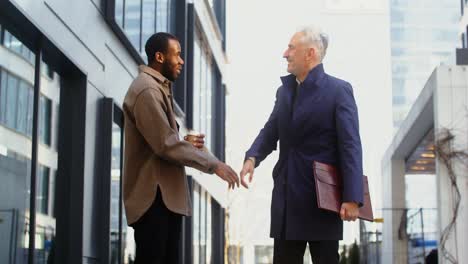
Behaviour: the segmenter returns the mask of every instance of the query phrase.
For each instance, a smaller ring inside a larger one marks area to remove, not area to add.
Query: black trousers
[[[136,255],[135,264],[179,264],[179,252],[181,240],[182,215],[170,211],[165,205],[162,198],[161,192],[159,188],[154,202],[144,215],[135,223],[131,225],[135,231]]]
[[[304,254],[306,245],[309,244],[309,249],[311,256],[313,264],[339,264],[338,241],[334,240],[326,241],[299,241],[279,239],[274,239],[274,251],[273,264],[303,264]]]

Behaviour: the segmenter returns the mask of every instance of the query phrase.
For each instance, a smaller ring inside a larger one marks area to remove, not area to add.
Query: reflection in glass
[[[213,123],[212,117],[213,111],[212,107],[213,103],[213,99],[212,95],[213,89],[213,81],[212,83],[213,76],[213,72],[211,64],[208,60],[206,65],[207,69],[206,84],[206,97],[204,98],[206,105],[206,128],[205,133],[210,135],[211,136],[206,138],[206,145],[209,150],[213,150],[213,146],[212,145],[214,141],[214,139],[215,133],[213,133],[212,128],[212,121]]]
[[[28,108],[27,115],[27,129],[26,134],[31,137],[32,133],[33,115],[33,105],[34,95],[34,91],[31,87],[31,89],[28,89],[28,105],[27,110]]]
[[[37,213],[47,214],[48,213],[49,191],[49,184],[50,170],[49,168],[45,166],[39,165],[38,170],[37,180],[36,191],[36,209]]]
[[[60,136],[58,124],[59,115],[58,111],[52,111],[59,109],[60,101],[60,81],[61,77],[57,74],[49,71],[52,70],[45,63],[41,63],[41,87],[39,101],[39,109],[38,116],[39,120],[38,127],[38,138],[39,144],[38,165],[36,183],[36,258],[36,263],[47,263],[55,258],[55,244],[56,222],[54,206],[55,202],[55,185],[56,177],[63,176],[57,174],[58,162],[58,147],[57,143]],[[32,92],[29,97],[34,97]],[[32,114],[32,111],[27,115]]]
[[[193,197],[193,213],[192,217],[193,225],[193,264],[201,264],[199,260],[200,254],[199,250],[200,242],[200,198],[199,189],[197,185],[194,186]]]
[[[135,259],[135,246],[133,233],[133,229],[127,226],[127,222],[123,208],[123,203],[121,193],[121,184],[122,174],[121,170],[122,136],[122,128],[117,125],[118,124],[113,123],[112,134],[112,146],[111,169],[111,187],[110,200],[111,204],[110,211],[110,263],[114,264],[121,263],[127,264],[132,263]],[[120,227],[120,221],[122,218],[122,223]]]
[[[170,30],[168,26],[170,0],[158,0],[157,2],[156,9],[157,7],[156,16],[157,20],[156,25],[156,31],[159,32],[169,32]]]
[[[201,193],[200,206],[200,240],[199,242],[200,246],[199,251],[200,249],[200,262],[201,264],[205,264],[206,262],[206,191],[202,189]]]
[[[114,123],[112,131],[112,149],[111,172],[111,181],[110,216],[110,263],[114,264],[120,263],[119,258],[120,227],[119,225],[120,215],[121,214],[119,206],[120,198],[121,172],[120,170],[121,162],[120,158],[121,144],[121,130],[119,126]]]
[[[175,26],[174,2],[170,0],[115,0],[115,20],[135,48],[145,60],[147,59],[145,53],[144,46],[149,37],[156,32],[166,32],[173,33]]]
[[[2,71],[0,71],[0,123],[5,124],[6,122],[6,110],[7,96],[6,98],[7,92],[7,77],[6,72]]]
[[[196,35],[194,45],[194,68],[193,107],[193,128],[201,133],[205,134],[205,145],[207,149],[212,150],[214,140],[214,136],[212,123],[213,121],[212,117],[213,111],[213,83],[214,73],[212,68],[211,57],[205,46],[203,46],[203,41]]]
[[[136,51],[141,51],[140,44],[140,36],[141,4],[141,0],[126,0],[125,2],[126,6],[125,11],[125,21],[124,28],[125,32],[133,46],[138,50]]]
[[[33,109],[32,102],[29,97],[32,93],[32,85],[23,80],[34,80],[34,55],[28,53],[26,47],[15,37],[3,28],[4,40],[0,48],[0,60],[3,65],[23,64],[24,67],[0,68],[0,187],[0,263],[27,263],[29,242],[29,218],[31,166],[30,160],[32,145],[31,139],[26,133],[32,124],[32,118],[29,118],[29,109]],[[28,55],[27,62],[25,63],[24,55]],[[36,263],[45,263],[38,260]]]
[[[17,104],[18,96],[17,98],[18,90],[18,79],[9,74],[8,76],[7,74],[7,92],[6,96],[7,100],[6,105],[6,120],[5,124],[10,128],[14,129],[16,126],[16,120]]]
[[[143,0],[143,4],[142,27],[142,46],[144,46],[146,42],[151,35],[155,33],[155,10],[156,4],[155,0]],[[141,53],[144,54],[145,52],[144,48],[143,47]]]
[[[115,20],[118,25],[122,28],[124,28],[123,20],[124,6],[124,0],[115,0]]]
[[[4,46],[32,64],[34,64],[35,58],[35,57],[34,53],[21,42],[12,34],[6,30],[4,30],[4,39],[3,44]]]
[[[52,104],[51,100],[41,95],[40,97],[39,118],[40,122],[39,123],[39,138],[41,143],[45,144],[50,146],[51,142],[51,104]]]
[[[31,89],[26,84],[25,82],[21,82],[19,83],[18,92],[18,96],[17,105],[18,109],[17,114],[17,122],[16,126],[17,130],[23,134],[26,134],[27,126],[27,121],[28,99],[29,94],[28,93],[28,89]]]
[[[212,215],[211,196],[207,193],[207,204],[206,202],[207,210],[206,208],[207,213],[206,230],[206,263],[211,263],[212,247]]]
[[[0,123],[15,131],[27,136],[31,139],[32,133],[33,101],[34,95],[33,86],[23,79],[4,70],[1,70],[1,94],[0,107],[1,111],[0,118]],[[51,113],[52,101],[41,93],[40,97],[39,114],[39,142],[50,146],[51,142]],[[51,78],[48,83],[53,83]]]
[[[200,41],[195,37],[194,46],[194,54],[193,71],[194,75],[193,78],[194,82],[193,87],[193,101],[194,99],[193,106],[193,129],[200,132],[200,115],[201,109],[200,111],[201,104],[198,103],[200,96],[200,92],[201,88],[200,84],[201,76],[201,52]]]
[[[206,141],[211,135],[211,133],[207,133],[206,128],[206,116],[207,112],[206,105],[206,99],[207,89],[206,84],[207,86],[206,79],[206,51],[202,49],[201,64],[201,69],[200,73],[201,77],[200,84],[200,97],[198,98],[198,102],[200,105],[200,132],[206,135]],[[206,145],[209,150],[209,145],[206,144]]]

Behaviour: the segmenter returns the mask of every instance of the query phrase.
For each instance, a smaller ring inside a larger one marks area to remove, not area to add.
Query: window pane
[[[120,127],[113,123],[112,141],[111,174],[111,193],[110,202],[111,200],[110,209],[110,263],[115,264],[120,263],[118,253],[120,238],[119,221],[121,213],[119,208],[120,202],[120,191],[121,179],[120,162],[121,140],[121,131]]]
[[[17,53],[17,54],[21,54],[21,49],[22,43],[11,34],[10,32],[6,31],[5,32],[5,38],[4,45],[11,50]]]
[[[159,32],[168,32],[170,31],[168,27],[169,7],[169,0],[157,0],[157,16],[156,14],[157,21],[156,25],[157,29],[156,31]]]
[[[200,42],[197,39],[194,44],[194,63],[193,67],[194,71],[193,81],[194,79],[193,86],[193,99],[192,97],[193,103],[193,129],[198,131],[201,132],[200,129],[200,90],[201,70],[200,66],[201,60]]]
[[[124,1],[122,0],[115,0],[115,19],[117,24],[123,29],[124,27],[123,23]]]
[[[200,213],[200,262],[202,264],[208,263],[206,261],[206,191],[202,190],[201,196]]]
[[[206,96],[207,92],[206,67],[206,54],[204,50],[202,50],[201,57],[201,79],[200,90],[201,90],[199,102],[201,107],[200,112],[200,131],[206,135],[208,137],[209,135],[207,134],[206,127]]]
[[[52,260],[54,256],[52,248],[54,247],[56,230],[56,220],[53,208],[55,201],[55,183],[57,177],[64,177],[68,176],[57,173],[58,163],[58,148],[57,144],[52,145],[51,142],[57,142],[59,137],[58,122],[58,115],[53,116],[51,109],[54,104],[59,110],[60,100],[60,82],[61,77],[58,73],[52,72],[51,74],[56,80],[49,78],[42,78],[39,97],[38,129],[38,138],[39,142],[38,147],[38,161],[40,165],[38,173],[36,192],[37,215],[36,222],[36,263],[47,263]],[[41,63],[41,71],[44,75],[52,69],[45,63]],[[28,118],[33,113],[31,105],[31,111],[28,110]]]
[[[38,170],[37,182],[36,189],[36,212],[42,214],[46,215],[50,212],[48,210],[49,194],[49,176],[50,170],[49,168],[45,166],[39,165]]]
[[[155,5],[155,0],[143,0],[143,5],[142,36],[142,46],[144,47],[145,44],[148,39],[151,35],[155,33],[155,9],[156,3]],[[144,49],[143,47],[141,52],[143,54],[145,53]]]
[[[40,97],[40,103],[39,114],[40,112],[39,121],[39,134],[40,142],[42,143],[50,146],[51,142],[51,100],[42,95]]]
[[[7,97],[7,76],[6,72],[2,71],[0,73],[0,120],[0,124],[5,124],[6,122],[6,117]]]
[[[211,197],[207,192],[207,213],[206,236],[206,263],[211,263],[212,247],[212,210],[211,201]]]
[[[27,134],[30,138],[32,136],[33,110],[34,92],[34,90],[32,89],[28,89],[28,98],[27,117]]]
[[[193,197],[193,214],[192,218],[193,224],[193,264],[203,264],[199,262],[200,253],[199,251],[200,241],[200,196],[199,194],[198,187],[195,183],[194,185]]]
[[[214,137],[214,133],[212,133],[212,104],[213,82],[212,84],[213,73],[211,65],[212,64],[208,62],[207,67],[207,77],[206,75],[207,81],[206,88],[207,92],[206,101],[206,136],[207,134],[206,141],[206,145],[209,150],[213,149],[212,143],[214,142],[213,135]]]
[[[48,78],[53,79],[54,75],[54,72],[53,71],[49,65],[43,62],[42,63],[41,68],[41,72],[42,74],[47,76]]]
[[[49,99],[46,98],[45,100],[44,109],[45,107],[44,119],[40,122],[44,123],[44,139],[43,143],[50,146],[50,136],[51,128],[50,119],[52,103]]]
[[[39,139],[42,144],[44,141],[44,132],[45,128],[44,127],[45,123],[42,121],[44,121],[45,111],[45,98],[41,95],[39,99]]]
[[[5,30],[4,45],[9,49],[29,62],[29,63],[34,64],[34,53],[21,42],[14,36],[9,32]]]
[[[17,105],[18,83],[18,79],[12,75],[8,74],[7,81],[7,89],[6,120],[6,124],[9,128],[14,129],[16,129],[16,123]]]
[[[141,11],[141,4],[140,0],[126,0],[125,17],[125,22],[124,29],[130,41],[139,52],[140,50],[140,33]]]
[[[19,84],[18,101],[17,123],[16,126],[17,130],[23,134],[26,134],[27,130],[27,116],[29,97],[29,92],[32,88],[25,82],[21,80]]]
[[[8,65],[15,65],[19,62],[24,64],[24,59],[21,54],[23,44],[6,31],[5,33],[4,46],[14,52],[1,52],[0,61],[7,61],[14,62],[5,64],[6,68],[1,68],[0,97],[0,202],[0,263],[27,263],[28,259],[29,236],[30,194],[31,166],[30,158],[32,146],[30,138],[23,134],[32,123],[32,119],[27,119],[27,113],[32,103],[29,99],[29,95],[32,90],[28,88],[28,83],[19,80],[33,80],[34,64],[28,64],[23,67],[8,67]]]

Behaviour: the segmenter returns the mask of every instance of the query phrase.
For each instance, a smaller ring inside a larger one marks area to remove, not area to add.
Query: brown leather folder
[[[313,170],[316,188],[317,200],[319,208],[335,212],[339,214],[340,212],[342,201],[341,195],[342,191],[341,184],[342,181],[337,169],[334,166],[319,162],[314,161],[313,166]],[[368,184],[368,180],[366,176],[364,176],[363,185],[364,183],[364,204],[359,210],[359,218],[365,220],[370,221],[374,221],[373,215]]]

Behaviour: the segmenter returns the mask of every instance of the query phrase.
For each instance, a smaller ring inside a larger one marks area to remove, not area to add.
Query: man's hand
[[[247,159],[244,163],[243,167],[240,173],[241,179],[241,183],[244,187],[248,189],[249,187],[245,179],[245,177],[248,173],[249,175],[249,182],[250,184],[253,178],[254,168],[254,164],[252,160],[251,159]]]
[[[216,167],[215,171],[214,171],[216,175],[227,182],[228,182],[229,186],[230,189],[234,189],[237,183],[237,187],[239,187],[239,178],[237,174],[231,167],[226,164],[222,162],[219,162]]]
[[[341,219],[344,221],[355,221],[359,215],[359,207],[357,203],[353,202],[344,202],[341,207],[340,214]]]
[[[204,145],[204,139],[205,135],[204,134],[200,134],[194,135],[189,134],[184,137],[184,141],[185,140],[191,143],[192,143],[193,146],[200,149],[203,149]]]

